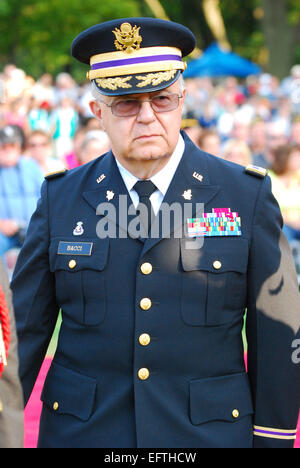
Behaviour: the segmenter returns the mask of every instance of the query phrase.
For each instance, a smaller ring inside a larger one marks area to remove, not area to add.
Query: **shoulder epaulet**
[[[245,171],[247,173],[256,176],[260,178],[264,178],[267,174],[268,173],[267,169],[258,166],[252,165],[251,164],[246,166]]]
[[[50,173],[45,176],[45,179],[49,180],[50,179],[57,178],[55,177],[60,177],[66,174],[69,171],[66,169],[62,169],[64,170],[61,170],[53,172]]]

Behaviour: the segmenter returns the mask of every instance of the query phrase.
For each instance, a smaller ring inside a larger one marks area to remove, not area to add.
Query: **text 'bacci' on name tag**
[[[68,242],[62,241],[59,243],[57,255],[73,255],[92,256],[93,244],[92,242]]]

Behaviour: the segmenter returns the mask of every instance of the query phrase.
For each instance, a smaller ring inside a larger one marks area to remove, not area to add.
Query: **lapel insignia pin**
[[[73,232],[73,235],[76,236],[81,236],[84,232],[83,226],[83,222],[78,222]]]
[[[97,178],[97,183],[99,184],[106,178],[105,174],[101,174],[101,176]]]
[[[188,189],[187,191],[186,189],[182,195],[185,200],[191,200],[192,198],[192,194],[191,189]]]
[[[107,190],[106,195],[107,200],[109,201],[113,199],[115,194],[114,193],[113,191]]]
[[[201,182],[203,181],[203,177],[202,175],[197,173],[198,172],[194,172],[193,175],[193,177],[197,179],[197,180]]]

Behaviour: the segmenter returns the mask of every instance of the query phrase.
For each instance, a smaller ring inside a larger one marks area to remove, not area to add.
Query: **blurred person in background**
[[[64,163],[67,169],[71,169],[75,168],[79,166],[79,159],[80,149],[84,139],[87,132],[87,131],[86,127],[79,127],[76,131],[74,136],[73,143],[71,151],[67,154],[65,156],[63,160]]]
[[[27,117],[28,109],[27,103],[25,99],[21,97],[19,97],[11,101],[4,115],[6,125],[16,125],[20,127],[25,132],[27,132],[29,128]]]
[[[40,195],[40,190],[43,179],[43,174],[34,160],[22,157],[22,140],[20,134],[14,126],[6,126],[0,130],[0,257],[5,258],[5,253],[11,249],[21,247],[23,242],[26,230],[32,214],[35,210],[37,201]]]
[[[30,158],[31,158],[37,162],[42,172],[46,175],[46,174],[64,169],[64,165],[63,162],[57,159],[52,156],[52,152],[53,150],[50,136],[45,132],[41,130],[35,130],[28,135],[26,143],[26,150],[25,155]]]
[[[14,312],[12,302],[12,297],[6,272],[2,261],[0,258],[0,358],[0,448],[23,448],[24,438],[24,422],[23,399],[23,394],[18,374],[18,354]]]
[[[248,143],[249,139],[250,131],[250,127],[248,122],[244,119],[235,117],[233,122],[233,126],[230,135],[230,139],[233,139],[241,141]]]
[[[300,113],[300,65],[296,64],[291,68],[290,75],[283,80],[280,86],[282,93],[290,99],[291,104],[293,113],[298,114]]]
[[[54,103],[54,92],[55,94],[53,83],[53,79],[50,74],[46,73],[41,76],[37,81],[33,87],[32,92],[32,97],[37,100],[42,104],[45,109],[49,110],[53,107]]]
[[[274,159],[274,153],[275,149],[279,147],[288,143],[288,137],[283,126],[282,126],[280,122],[266,122],[266,144],[265,149],[260,159],[260,166],[269,169],[273,165]]]
[[[45,105],[43,105],[41,101],[37,98],[31,97],[28,108],[27,116],[28,124],[29,131],[38,130],[42,130],[47,132],[50,131],[50,118],[49,113]]]
[[[81,145],[78,157],[79,165],[85,164],[97,158],[103,154],[108,152],[111,147],[109,138],[106,132],[99,130],[95,130],[87,133],[84,138]]]
[[[240,165],[247,166],[253,162],[251,152],[249,146],[243,141],[234,139],[230,139],[225,142],[222,149],[222,155],[225,160],[233,162]]]
[[[292,123],[291,132],[291,142],[296,144],[300,144],[300,115],[297,115],[294,119]]]
[[[18,98],[22,96],[25,90],[27,85],[26,80],[26,74],[23,70],[18,68],[13,64],[8,64],[4,69],[3,74],[6,88],[7,98],[9,100],[13,100]]]
[[[73,148],[73,141],[75,133],[79,123],[79,117],[72,100],[67,96],[63,97],[58,106],[53,112],[51,116],[51,125],[53,133],[53,137],[55,148],[55,156],[62,160]]]
[[[194,114],[188,113],[185,119],[182,119],[181,125],[181,129],[185,131],[191,140],[197,145],[202,132],[202,129],[197,118],[196,118]]]
[[[23,394],[21,385],[19,379],[18,370],[19,370],[17,341],[14,312],[13,310],[12,299],[8,278],[2,261],[0,258],[0,345],[1,349],[0,356],[0,448],[23,448],[24,436],[24,427]],[[5,101],[4,86],[0,91],[0,104]]]
[[[55,81],[54,94],[54,105],[59,105],[63,99],[68,98],[75,103],[78,97],[78,89],[77,85],[71,75],[67,73],[63,72],[58,74]]]
[[[255,117],[250,125],[249,134],[249,145],[252,155],[254,165],[259,166],[263,166],[265,162],[263,155],[265,150],[266,144],[266,124],[263,119],[259,117]]]
[[[284,232],[289,242],[290,242],[296,239],[300,241],[300,145],[284,145],[274,149],[274,160],[269,172],[272,182],[272,191],[280,206],[284,222],[283,232]]]
[[[234,124],[234,115],[237,109],[237,105],[235,100],[235,96],[232,92],[227,95],[223,95],[219,98],[220,104],[220,111],[217,120],[216,127],[222,141],[224,141],[230,137]]]
[[[198,140],[198,145],[201,150],[205,152],[216,156],[220,156],[221,150],[221,141],[219,136],[217,132],[213,130],[204,130]]]
[[[273,108],[273,114],[272,121],[276,123],[282,127],[282,131],[283,131],[285,135],[289,135],[291,131],[292,116],[291,103],[290,99],[286,97],[280,97],[277,101],[275,106]]]

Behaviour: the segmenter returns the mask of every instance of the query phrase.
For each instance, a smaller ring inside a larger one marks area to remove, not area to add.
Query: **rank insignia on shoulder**
[[[65,175],[68,171],[67,169],[63,169],[63,170],[52,172],[46,175],[45,178],[46,179],[48,180],[51,179]]]
[[[245,169],[246,173],[248,173],[254,175],[258,177],[263,178],[267,175],[268,172],[267,169],[257,166],[253,165],[249,164],[251,165],[247,165]]]

